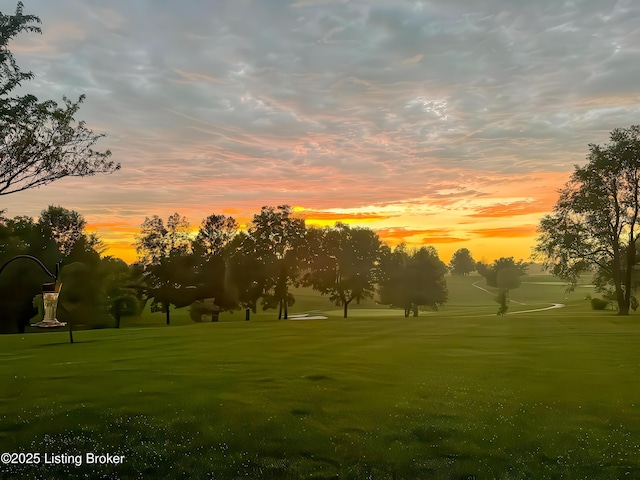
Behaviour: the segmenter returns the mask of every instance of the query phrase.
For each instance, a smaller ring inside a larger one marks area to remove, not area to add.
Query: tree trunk
[[[636,251],[635,246],[635,241],[630,241],[626,251],[625,260],[626,265],[624,279],[624,296],[623,305],[619,305],[619,315],[628,315],[631,301],[632,279],[633,266],[635,265],[635,255]]]
[[[169,310],[170,304],[166,302],[163,303],[163,304],[166,314],[166,325],[170,325],[170,308]]]
[[[629,315],[629,305],[625,303],[624,297],[624,293],[622,293],[622,301],[618,300],[618,311],[617,315],[624,316]]]
[[[618,315],[629,315],[629,304],[625,304],[625,293],[623,287],[623,274],[621,266],[622,262],[618,253],[619,249],[614,246],[614,254],[612,264],[612,273],[615,291],[615,297],[618,304]]]
[[[404,310],[404,317],[407,318],[409,317],[410,311],[410,305],[405,305]]]
[[[343,304],[344,308],[344,318],[348,318],[347,311],[348,313],[348,306],[353,299],[355,297],[351,297],[351,298],[347,300],[345,297],[342,297]]]
[[[284,319],[288,319],[288,305],[285,299],[284,304]]]
[[[418,317],[418,305],[412,303],[413,317]]]
[[[279,311],[278,318],[279,320],[282,319],[283,303],[282,299],[280,299],[279,302]]]

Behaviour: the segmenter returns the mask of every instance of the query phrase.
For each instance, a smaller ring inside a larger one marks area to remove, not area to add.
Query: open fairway
[[[326,299],[301,292],[301,308],[330,314],[327,320],[276,321],[273,311],[256,315],[247,323],[239,313],[223,316],[220,323],[186,324],[185,315],[175,314],[175,325],[162,326],[162,314],[153,314],[156,327],[128,328],[77,332],[75,345],[69,345],[67,332],[0,336],[1,413],[0,438],[1,451],[59,454],[111,453],[125,456],[123,465],[1,465],[2,478],[185,478],[244,478],[447,479],[640,478],[640,369],[638,316],[618,317],[612,312],[589,311],[583,290],[568,295],[548,277],[531,277],[511,296],[523,304],[512,305],[509,312],[565,303],[565,308],[496,317],[497,305],[488,294],[472,286],[480,277],[449,278],[451,302],[441,311],[410,318],[370,302],[348,320]]]

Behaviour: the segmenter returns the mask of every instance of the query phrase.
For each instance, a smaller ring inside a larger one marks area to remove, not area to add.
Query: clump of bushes
[[[593,310],[603,310],[609,305],[609,301],[599,298],[592,298],[591,301],[591,305]]]
[[[140,307],[140,303],[137,297],[133,294],[129,293],[126,293],[113,299],[111,306],[112,313],[116,312],[123,316],[129,316],[140,315],[141,311]]]

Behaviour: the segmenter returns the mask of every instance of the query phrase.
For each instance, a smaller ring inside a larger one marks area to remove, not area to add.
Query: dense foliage
[[[381,262],[379,295],[381,303],[397,306],[404,308],[406,318],[412,312],[414,317],[418,315],[419,306],[425,306],[435,311],[447,301],[448,293],[444,276],[447,271],[447,267],[439,258],[436,250],[432,247],[422,247],[416,250],[407,251],[405,244],[401,244],[392,251],[387,250]]]
[[[96,134],[82,121],[76,123],[74,117],[85,97],[81,95],[75,103],[64,96],[62,107],[52,100],[40,101],[33,95],[12,95],[17,87],[34,77],[33,73],[21,71],[8,47],[9,41],[22,32],[40,33],[40,28],[35,25],[41,21],[36,16],[23,14],[23,4],[19,2],[14,15],[6,15],[0,12],[0,195],[5,195],[45,185],[65,177],[82,177],[102,173],[111,173],[119,169],[120,165],[110,160],[111,152],[94,150],[95,144],[105,134]]]
[[[633,272],[636,261],[636,245],[640,232],[637,225],[640,213],[640,125],[612,130],[609,143],[604,145],[589,145],[588,163],[582,167],[576,166],[573,174],[562,190],[552,212],[541,220],[536,250],[547,268],[555,275],[573,284],[580,274],[595,269],[600,290],[605,292],[607,285],[611,287],[621,315],[629,314],[634,286]]]
[[[138,266],[142,276],[142,283],[141,288],[145,290],[147,298],[153,298],[155,302],[166,315],[166,323],[170,325],[170,304],[180,307],[188,305],[197,298],[186,289],[193,283],[193,268],[192,243],[190,237],[190,226],[187,218],[176,213],[168,217],[166,223],[158,216],[147,217],[141,226],[141,232],[136,241],[136,248],[138,255]]]
[[[344,318],[348,317],[348,306],[354,299],[357,303],[366,298],[372,298],[374,294],[377,268],[381,254],[381,242],[377,235],[372,230],[364,228],[352,228],[345,224],[337,223],[333,228],[313,229],[308,230],[309,252],[307,258],[308,270],[305,277],[305,283],[323,295],[328,295],[330,300],[337,306],[343,306]]]
[[[424,247],[408,254],[403,246],[392,253],[373,230],[341,224],[323,228],[308,228],[303,219],[297,217],[289,205],[276,207],[264,206],[253,218],[246,232],[238,232],[238,222],[231,217],[212,214],[203,221],[197,234],[191,236],[188,220],[176,213],[165,222],[157,216],[145,219],[137,240],[138,260],[136,266],[148,298],[160,303],[169,323],[169,306],[190,305],[199,312],[213,312],[245,308],[256,312],[257,307],[277,310],[279,319],[288,319],[288,309],[296,302],[291,287],[308,286],[324,295],[334,304],[342,307],[346,319],[349,305],[380,293],[386,303],[405,307],[417,313],[418,305],[435,309],[446,302],[447,292],[444,278],[447,268],[433,247]],[[197,311],[193,319],[200,319]]]
[[[203,220],[198,231],[192,231],[188,218],[176,213],[165,220],[156,215],[146,218],[136,239],[138,261],[130,266],[119,259],[101,256],[103,244],[95,235],[86,232],[86,220],[78,212],[58,206],[48,206],[36,221],[28,217],[0,218],[0,260],[6,261],[18,255],[34,255],[53,271],[57,262],[63,263],[59,278],[64,284],[59,303],[59,319],[89,326],[119,326],[122,316],[139,314],[151,299],[151,310],[164,312],[169,325],[171,307],[191,306],[193,319],[200,322],[205,316],[217,321],[218,312],[239,309],[277,309],[279,318],[288,318],[288,308],[296,302],[290,287],[308,286],[324,295],[334,304],[343,307],[346,319],[349,305],[379,294],[381,302],[403,307],[417,315],[419,305],[434,309],[446,302],[447,292],[444,278],[447,268],[433,247],[425,247],[408,253],[403,245],[391,251],[372,230],[338,223],[332,227],[307,228],[303,219],[297,218],[289,206],[265,207],[255,215],[246,232],[238,232],[238,222],[231,217],[213,214]],[[23,331],[37,311],[37,297],[47,277],[38,265],[17,262],[10,265],[0,278],[0,287],[5,286],[2,302],[3,331]]]
[[[492,264],[486,264],[482,262],[477,262],[476,267],[478,273],[485,278],[487,286],[501,288],[498,283],[498,275],[501,270],[506,269],[513,269],[519,273],[519,275],[525,275],[528,265],[528,263],[522,260],[515,261],[513,257],[501,257],[493,262]]]
[[[253,252],[247,252],[262,263],[265,282],[262,295],[263,309],[277,308],[279,312],[278,317],[288,319],[288,308],[296,302],[290,291],[291,286],[300,285],[301,275],[301,262],[305,253],[306,241],[306,229],[305,220],[292,216],[292,208],[286,204],[276,208],[264,206],[254,217],[248,232],[252,240],[245,245],[253,247]]]
[[[461,248],[454,253],[450,261],[449,268],[450,266],[450,272],[455,275],[467,275],[472,272],[476,270],[476,263],[472,256],[470,251],[466,248]]]
[[[116,326],[119,315],[136,309],[137,301],[133,290],[126,287],[130,280],[130,269],[122,260],[100,256],[101,243],[95,236],[85,231],[86,222],[80,213],[57,206],[50,206],[41,212],[37,221],[29,217],[0,218],[0,265],[7,265],[0,276],[0,332],[24,332],[31,319],[38,314],[43,283],[53,281],[36,262],[25,259],[12,260],[18,255],[28,255],[36,258],[52,273],[56,272],[56,264],[61,263],[59,280],[63,285],[58,304],[57,318],[61,321],[89,327],[106,326]]]

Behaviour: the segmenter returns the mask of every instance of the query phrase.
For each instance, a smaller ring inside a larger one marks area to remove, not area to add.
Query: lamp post
[[[40,260],[33,256],[29,255],[18,255],[5,262],[0,269],[0,274],[11,263],[16,260],[23,259],[31,260],[38,264],[48,276],[52,278],[53,282],[43,284],[42,291],[42,295],[44,306],[44,317],[42,321],[32,324],[31,326],[42,328],[53,328],[66,326],[67,322],[59,322],[56,318],[57,301],[62,284],[57,281],[62,260],[55,264],[55,273],[50,272],[44,264]],[[70,343],[73,343],[72,327],[69,321]]]

